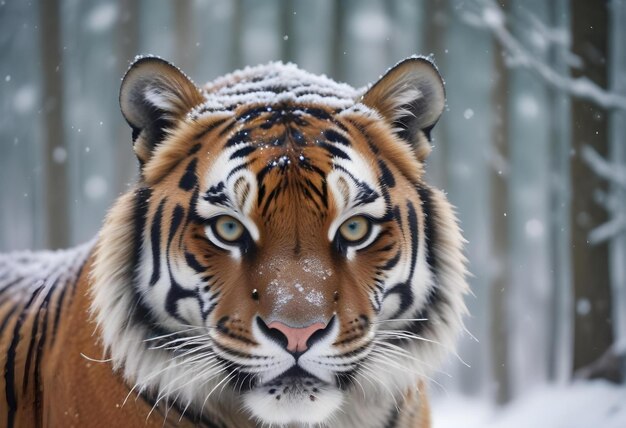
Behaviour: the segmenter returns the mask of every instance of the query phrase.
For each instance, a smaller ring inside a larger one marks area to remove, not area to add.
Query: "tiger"
[[[122,79],[119,97],[121,112],[130,126],[139,173],[136,183],[116,200],[95,240],[68,250],[11,253],[0,256],[0,363],[3,367],[1,413],[3,427],[290,427],[429,428],[432,420],[427,387],[445,356],[453,352],[467,312],[463,297],[469,292],[464,242],[454,210],[443,192],[426,183],[425,164],[431,149],[431,132],[445,108],[445,84],[432,60],[415,55],[396,64],[370,86],[358,89],[280,62],[243,68],[199,87],[172,63],[155,56],[138,56]]]

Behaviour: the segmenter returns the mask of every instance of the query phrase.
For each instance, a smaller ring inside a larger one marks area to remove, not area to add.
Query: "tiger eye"
[[[371,223],[366,217],[362,216],[353,216],[347,220],[340,226],[339,231],[342,238],[349,242],[356,242],[361,240],[367,236],[370,230]]]
[[[230,216],[224,215],[219,217],[215,223],[215,231],[219,237],[225,241],[232,242],[238,240],[243,234],[245,229],[243,225],[238,220]]]

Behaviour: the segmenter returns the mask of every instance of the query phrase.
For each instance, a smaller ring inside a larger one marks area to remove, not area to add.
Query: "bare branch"
[[[590,244],[595,245],[600,244],[606,241],[610,240],[626,230],[626,217],[623,215],[617,215],[616,217],[607,222],[600,225],[595,228],[589,233],[588,238]]]
[[[528,69],[540,76],[546,83],[575,97],[590,101],[608,110],[617,109],[626,110],[626,98],[615,93],[605,90],[586,77],[575,78],[562,75],[536,57],[521,43],[517,40],[507,28],[507,19],[501,7],[494,0],[474,0],[475,5],[479,8],[477,12],[463,12],[461,17],[467,24],[477,28],[483,28],[489,30],[511,58],[511,63]],[[567,57],[575,57],[573,53],[567,51]]]
[[[599,176],[617,185],[626,189],[626,168],[620,165],[612,164],[607,161],[591,146],[584,146],[581,154],[583,159],[592,170]]]

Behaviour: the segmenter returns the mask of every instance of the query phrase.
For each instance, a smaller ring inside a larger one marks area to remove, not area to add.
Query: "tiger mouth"
[[[277,382],[280,383],[291,383],[296,384],[301,383],[306,384],[315,382],[322,383],[327,383],[307,371],[298,365],[295,365],[283,373],[271,380],[265,383],[264,385],[270,385]]]
[[[282,374],[267,382],[257,387],[270,395],[274,396],[277,401],[285,398],[289,398],[293,399],[302,397],[308,395],[309,401],[315,401],[323,389],[333,387],[329,383],[322,380],[295,364],[294,366]]]

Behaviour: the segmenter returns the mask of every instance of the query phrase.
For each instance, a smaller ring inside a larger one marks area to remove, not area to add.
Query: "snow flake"
[[[113,3],[105,3],[94,7],[86,17],[86,27],[93,32],[98,33],[108,30],[114,25],[118,15],[118,7]]]
[[[63,147],[58,146],[54,148],[52,155],[53,159],[55,163],[61,164],[65,162],[67,158],[67,150]]]
[[[536,99],[532,96],[528,94],[524,94],[519,97],[517,102],[517,106],[521,115],[528,119],[532,119],[538,117],[540,107]]]
[[[578,315],[584,316],[588,315],[591,311],[591,304],[589,300],[585,298],[580,298],[576,303],[576,311]]]
[[[36,91],[33,85],[27,85],[19,88],[15,95],[13,104],[16,112],[21,113],[27,113],[31,111],[35,107],[36,101]]]
[[[525,229],[526,235],[530,238],[539,238],[543,236],[544,232],[544,224],[538,219],[534,218],[528,220],[525,225]]]
[[[108,189],[108,185],[106,181],[103,177],[98,175],[95,175],[88,178],[85,183],[84,188],[84,192],[86,196],[90,199],[95,200],[102,198],[106,194]]]

